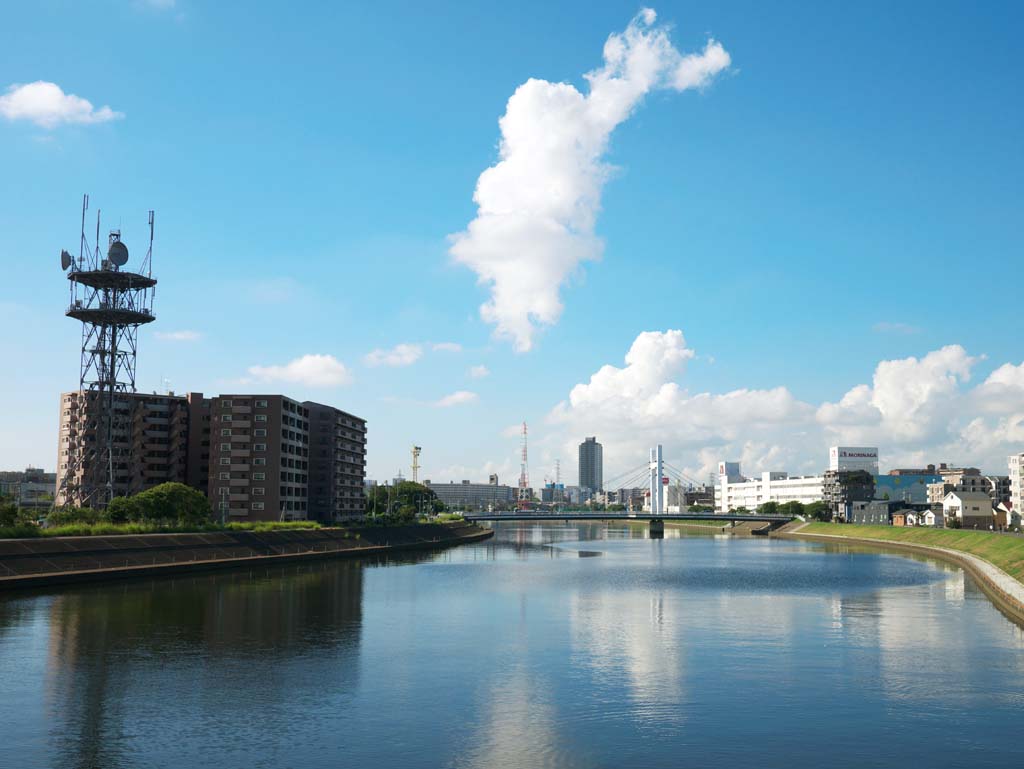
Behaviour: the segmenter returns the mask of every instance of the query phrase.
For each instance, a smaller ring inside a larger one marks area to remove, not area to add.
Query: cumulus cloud
[[[165,341],[184,342],[191,342],[201,340],[202,334],[196,331],[190,330],[180,330],[167,332],[159,331],[154,332],[155,338]]]
[[[432,350],[436,352],[462,352],[462,345],[455,342],[440,342],[432,345]]]
[[[929,353],[920,359],[913,357],[900,360],[883,361],[877,366],[871,386],[859,385],[848,391],[838,403],[824,403],[817,412],[817,420],[844,442],[873,444],[883,439],[900,444],[929,441],[946,429],[946,422],[955,418],[962,383],[969,381],[971,368],[980,359],[970,356],[960,345],[951,345]]]
[[[414,363],[422,357],[423,350],[421,345],[415,344],[401,343],[390,349],[376,349],[364,356],[364,361],[368,366],[375,367],[379,366],[400,367],[408,366]]]
[[[473,366],[469,370],[469,374],[471,378],[477,379],[489,376],[490,372],[486,365],[481,364]]]
[[[689,392],[683,384],[687,362],[695,357],[680,331],[640,333],[626,355],[624,366],[606,365],[571,390],[569,397],[550,411],[547,420],[559,452],[570,455],[584,435],[597,435],[604,446],[607,479],[644,463],[648,447],[663,442],[669,460],[693,478],[704,481],[720,459],[740,460],[748,474],[766,470],[815,473],[826,469],[828,446],[836,444],[879,445],[884,467],[946,461],[1005,472],[1006,454],[1024,449],[1024,363],[1001,365],[980,384],[971,388],[972,371],[982,359],[954,344],[917,357],[878,362],[870,382],[852,386],[837,401],[812,404],[796,398],[786,387],[738,389],[723,393]]]
[[[96,109],[91,102],[74,94],[66,94],[56,83],[41,81],[25,84],[13,84],[8,87],[6,93],[0,97],[0,114],[9,121],[26,120],[46,129],[51,129],[63,123],[72,124],[95,124],[123,118],[125,114],[112,110],[108,105]]]
[[[463,232],[452,235],[450,252],[455,261],[472,269],[492,294],[479,310],[484,321],[495,325],[496,335],[511,340],[517,352],[529,351],[539,326],[555,324],[563,311],[559,291],[583,262],[600,258],[603,245],[594,233],[602,188],[612,169],[603,161],[612,131],[632,114],[647,93],[657,89],[683,90],[703,87],[730,64],[730,56],[718,42],[709,40],[702,53],[683,55],[671,44],[666,26],[656,26],[654,10],[644,8],[621,33],[613,33],[604,44],[603,66],[585,75],[589,88],[585,95],[572,85],[531,78],[515,90],[500,121],[499,161],[480,175],[474,195],[478,215]]]
[[[439,408],[445,408],[473,403],[477,401],[478,397],[476,393],[469,391],[461,390],[452,393],[436,401],[433,405]]]
[[[345,366],[332,355],[318,354],[306,354],[283,365],[253,366],[248,369],[252,381],[268,383],[280,382],[305,385],[311,387],[333,387],[349,384],[352,380],[351,374]]]

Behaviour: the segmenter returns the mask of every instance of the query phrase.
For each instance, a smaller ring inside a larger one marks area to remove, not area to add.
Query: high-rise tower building
[[[596,437],[588,437],[579,446],[579,486],[588,489],[592,492],[603,491],[603,446],[597,442]]]

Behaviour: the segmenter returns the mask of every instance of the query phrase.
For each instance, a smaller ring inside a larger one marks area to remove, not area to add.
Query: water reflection
[[[845,545],[724,538],[667,530],[665,540],[649,540],[643,526],[499,525],[494,540],[451,550],[360,562],[344,561],[12,596],[0,601],[0,766],[35,767],[335,767],[341,765],[432,767],[782,766],[797,769],[828,763],[836,767],[908,765],[1013,766],[1024,764],[1024,746],[1009,738],[1024,711],[1024,633],[999,614],[958,567]]]
[[[45,669],[46,708],[59,766],[76,768],[138,766],[137,750],[175,753],[171,732],[139,735],[137,723],[159,723],[169,701],[174,709],[204,716],[192,727],[213,740],[221,727],[244,721],[259,702],[283,712],[324,685],[315,668],[302,662],[313,656],[332,660],[332,686],[352,692],[358,687],[363,566],[355,561],[313,564],[72,590],[48,598],[48,638]],[[0,615],[21,613],[16,602],[0,602]]]

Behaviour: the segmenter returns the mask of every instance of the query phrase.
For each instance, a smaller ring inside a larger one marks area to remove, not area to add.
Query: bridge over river
[[[665,521],[718,521],[734,523],[768,523],[774,528],[789,522],[794,518],[782,515],[691,513],[649,513],[583,512],[563,513],[539,510],[524,510],[515,512],[464,515],[466,522],[535,521],[562,521],[566,522],[581,521],[649,521],[652,538],[663,535]]]

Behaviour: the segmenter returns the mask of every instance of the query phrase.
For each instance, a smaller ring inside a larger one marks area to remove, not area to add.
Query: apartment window
[[[261,472],[254,472],[252,475],[252,479],[256,481],[265,481],[265,473]]]
[[[219,461],[220,465],[230,465],[232,460],[228,457],[222,457]]]
[[[253,502],[251,505],[251,509],[255,511],[260,511],[264,510],[264,503],[260,502]]]
[[[253,459],[253,465],[259,466],[263,466],[266,464],[266,460],[267,459],[258,457]]]
[[[222,480],[229,480],[230,478],[230,472],[220,472],[219,475],[219,479]]]
[[[268,407],[268,401],[266,400],[256,400],[254,405],[258,408],[264,408]]]
[[[257,443],[253,445],[254,451],[266,451],[267,445],[264,443]]]
[[[227,451],[231,450],[232,443],[221,443],[220,446],[220,450],[223,451]]]
[[[266,422],[267,420],[267,415],[263,414],[256,414],[255,417],[255,421],[258,422]]]
[[[266,493],[264,487],[253,487],[251,491],[254,496],[262,496]]]
[[[231,407],[234,405],[233,404],[232,400],[223,400],[222,402],[222,406],[227,407]]]
[[[227,496],[229,493],[229,488],[227,487],[221,487],[219,490],[220,495],[223,496]]]
[[[264,428],[258,428],[253,430],[253,435],[256,437],[267,437],[267,430]]]
[[[224,414],[221,418],[223,422],[231,422],[233,418],[232,415],[228,414]]]
[[[224,437],[228,437],[232,435],[232,431],[231,428],[225,428],[221,430],[221,436]]]

